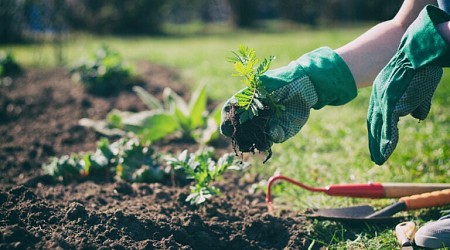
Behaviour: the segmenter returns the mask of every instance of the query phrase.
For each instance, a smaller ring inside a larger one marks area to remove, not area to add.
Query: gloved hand
[[[378,75],[374,82],[368,111],[367,122],[369,141],[369,147],[372,161],[378,164],[383,164],[393,152],[398,142],[398,131],[397,124],[400,117],[410,114],[420,120],[427,118],[431,105],[431,99],[442,75],[442,67],[450,65],[450,47],[436,30],[435,25],[450,20],[450,16],[438,8],[428,4],[422,11],[406,32],[402,39],[397,52],[394,56]]]
[[[267,133],[271,142],[280,143],[295,135],[307,121],[309,114],[311,108],[319,109],[326,105],[341,105],[346,103],[353,99],[357,94],[357,89],[355,81],[348,67],[341,57],[328,47],[323,47],[304,55],[295,61],[284,67],[277,69],[267,71],[260,79],[268,92],[272,94],[276,102],[284,106],[284,110],[279,114],[270,114],[268,129]],[[233,97],[228,100],[224,106],[222,114],[221,133],[226,136],[231,137],[233,133],[233,127],[230,115],[231,104],[237,100]],[[252,128],[246,128],[250,133]]]

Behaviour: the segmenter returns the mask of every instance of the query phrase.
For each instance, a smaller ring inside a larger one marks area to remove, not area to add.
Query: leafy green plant
[[[192,155],[186,150],[176,157],[165,154],[157,154],[154,149],[144,144],[139,140],[135,138],[123,138],[111,144],[105,139],[99,140],[96,152],[81,153],[77,154],[65,155],[59,158],[55,157],[50,160],[48,164],[43,164],[42,167],[45,173],[54,177],[58,180],[66,182],[73,180],[97,179],[98,180],[110,180],[114,178],[124,180],[130,182],[144,182],[148,183],[161,181],[170,174],[172,168],[177,178],[183,178],[193,179],[195,184],[191,188],[191,192],[186,200],[192,204],[201,204],[213,196],[221,194],[220,190],[213,185],[213,182],[218,179],[228,170],[242,170],[248,164],[236,159],[233,154],[225,154],[216,161],[214,158],[214,152],[212,147],[201,149]]]
[[[235,72],[233,76],[242,77],[242,81],[247,87],[239,93],[235,95],[235,99],[230,102],[230,106],[228,112],[229,119],[225,122],[226,127],[231,127],[232,135],[231,134],[233,148],[237,152],[254,152],[257,150],[267,152],[266,162],[272,155],[271,147],[272,143],[268,138],[266,129],[272,115],[278,115],[284,106],[277,104],[271,94],[265,88],[260,78],[270,67],[271,63],[274,59],[273,55],[260,61],[257,57],[255,50],[241,45],[237,52],[233,52],[234,56],[229,58],[229,62],[233,63]]]
[[[235,159],[234,154],[225,154],[216,161],[213,158],[213,152],[212,148],[204,148],[206,149],[201,149],[195,153],[190,153],[186,150],[181,153],[178,157],[170,157],[167,161],[170,166],[176,170],[181,170],[188,176],[186,177],[194,180],[194,185],[190,187],[191,191],[190,195],[186,198],[186,201],[197,205],[202,203],[211,198],[212,196],[221,194],[220,190],[213,185],[213,182],[222,176],[225,171],[230,170],[241,170],[247,166],[246,164],[241,161]]]
[[[118,156],[116,159],[117,164],[116,167],[116,174],[120,178],[130,182],[154,182],[161,181],[166,174],[162,169],[159,160],[159,155],[155,153],[154,149],[141,143],[138,139],[132,140],[118,140],[120,142],[114,150],[116,150]]]
[[[109,95],[122,89],[132,81],[132,68],[124,62],[121,56],[116,52],[105,46],[103,46],[94,53],[90,55],[87,59],[85,58],[81,59],[71,70],[72,75],[74,80],[83,84],[89,92],[98,95]]]
[[[43,164],[42,169],[43,167],[45,173],[53,176],[62,181],[67,181],[73,179],[78,179],[78,180],[86,178],[90,176],[102,176],[102,178],[107,178],[111,177],[111,172],[109,168],[113,165],[114,159],[114,155],[110,149],[109,141],[105,140],[100,140],[97,149],[93,154],[92,152],[67,155],[65,155],[59,158],[55,157],[51,158],[49,164]]]
[[[0,51],[0,77],[7,77],[16,76],[23,72],[20,66],[16,61],[12,53],[4,51]]]
[[[241,77],[243,82],[247,88],[235,95],[237,100],[236,104],[237,108],[236,113],[239,117],[239,122],[243,123],[259,115],[259,111],[269,109],[276,113],[284,107],[276,103],[266,89],[259,78],[261,76],[269,69],[272,62],[276,57],[272,56],[265,58],[261,61],[257,58],[255,50],[241,45],[237,52],[233,52],[234,56],[228,58],[229,62],[233,63],[235,72],[233,76]]]
[[[109,179],[113,177],[132,182],[156,182],[162,180],[167,173],[161,167],[159,156],[155,154],[153,149],[135,138],[123,138],[111,144],[105,139],[99,141],[97,148],[95,152],[82,153],[69,155],[65,155],[59,158],[53,157],[49,163],[42,166],[45,173],[50,175],[62,181],[76,180],[80,180],[88,178],[99,179]]]
[[[187,103],[175,92],[169,88],[165,88],[163,95],[165,101],[161,102],[141,87],[137,86],[133,88],[144,103],[146,103],[149,108],[159,110],[165,113],[173,115],[179,126],[183,138],[192,139],[201,143],[206,143],[218,137],[218,125],[220,122],[220,105],[209,114],[207,110],[207,97],[206,88],[204,85],[200,85],[193,93],[188,103]]]
[[[218,126],[220,122],[220,109],[216,108],[212,113],[208,113],[207,108],[207,100],[206,89],[203,85],[196,89],[188,104],[170,88],[165,88],[162,102],[141,87],[135,86],[133,89],[144,103],[148,106],[149,110],[138,112],[127,112],[116,110],[111,111],[107,116],[106,120],[102,121],[94,121],[87,119],[82,119],[79,123],[85,126],[92,127],[102,134],[109,135],[124,135],[127,133],[132,133],[138,136],[143,140],[147,142],[156,141],[179,132],[182,138],[193,140],[200,143],[205,144],[219,137]]]

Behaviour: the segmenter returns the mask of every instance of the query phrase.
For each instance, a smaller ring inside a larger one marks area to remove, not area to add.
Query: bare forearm
[[[450,22],[445,22],[438,25],[437,28],[439,32],[447,43],[450,44]]]
[[[378,73],[387,63],[394,54],[404,33],[404,28],[393,21],[387,21],[377,25],[353,41],[340,48],[336,49],[336,52],[342,57],[349,67],[357,84],[358,88],[370,86]]]
[[[372,85],[373,81],[380,70],[385,66],[395,53],[399,45],[401,38],[408,27],[415,19],[424,6],[428,4],[435,4],[436,0],[406,0],[397,14],[393,19],[379,24],[369,30],[351,42],[337,49],[336,52],[342,57],[349,67],[359,88]]]

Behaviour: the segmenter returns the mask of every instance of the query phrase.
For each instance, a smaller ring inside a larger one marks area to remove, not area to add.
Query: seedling
[[[116,173],[119,178],[131,182],[157,182],[162,180],[165,174],[160,166],[159,159],[159,155],[155,153],[154,149],[141,143],[138,139],[132,140],[119,140],[119,143],[115,145],[117,147],[112,148],[119,157],[116,158]]]
[[[172,157],[167,160],[168,164],[176,170],[182,170],[187,176],[189,178],[194,180],[194,185],[190,187],[191,191],[190,195],[185,199],[192,204],[198,205],[203,203],[212,197],[212,196],[221,194],[220,190],[213,185],[214,181],[222,176],[225,171],[230,170],[241,170],[246,167],[246,164],[236,160],[233,154],[225,154],[216,161],[213,158],[213,152],[212,148],[208,148],[204,149],[201,149],[195,154],[190,153],[186,150],[181,153],[177,158]]]
[[[159,160],[159,156],[155,154],[154,150],[137,139],[131,139],[123,138],[111,144],[105,139],[99,141],[98,146],[95,152],[82,153],[63,156],[59,158],[52,158],[49,164],[43,164],[44,172],[62,181],[77,180],[81,180],[89,178],[106,180],[115,177],[131,182],[155,182],[160,181],[164,178],[166,174],[162,169]]]
[[[16,76],[22,73],[22,69],[18,63],[16,61],[14,57],[11,53],[3,51],[0,51],[0,84],[1,82],[1,78],[11,77]]]
[[[179,126],[179,130],[182,134],[182,138],[190,139],[203,144],[208,142],[218,134],[218,125],[220,121],[220,109],[216,109],[210,114],[208,113],[207,106],[207,97],[206,88],[204,85],[200,85],[194,92],[188,103],[174,91],[170,88],[165,88],[163,94],[164,98],[162,102],[142,88],[138,86],[134,87],[133,89],[144,103],[152,110],[158,110],[167,114],[171,114]]]
[[[103,45],[102,47],[95,52],[87,59],[81,59],[79,63],[71,69],[71,72],[74,80],[83,84],[89,92],[93,94],[106,96],[114,93],[124,88],[126,85],[131,83],[132,74],[132,70],[130,66],[123,62],[122,57],[116,52]]]
[[[255,150],[266,152],[267,156],[264,163],[272,156],[271,143],[267,135],[267,128],[271,114],[277,115],[284,107],[276,103],[259,78],[269,69],[272,62],[275,58],[272,56],[261,61],[257,58],[255,50],[244,46],[240,46],[239,50],[233,53],[234,56],[228,59],[234,66],[235,73],[233,76],[241,77],[243,83],[247,86],[244,90],[237,94],[230,104],[228,125],[232,127],[232,144],[235,152],[255,152]]]
[[[130,132],[136,135],[146,142],[152,142],[160,140],[178,132],[182,138],[205,144],[206,144],[219,137],[218,126],[220,122],[220,110],[218,107],[210,114],[207,109],[207,101],[206,88],[203,86],[198,87],[191,98],[188,104],[170,88],[165,88],[162,102],[141,87],[137,86],[132,88],[147,107],[148,105],[149,110],[138,112],[127,112],[115,110],[109,113],[105,121],[94,121],[87,119],[83,119],[79,122],[85,126],[92,127],[102,134],[109,135],[124,135]]]

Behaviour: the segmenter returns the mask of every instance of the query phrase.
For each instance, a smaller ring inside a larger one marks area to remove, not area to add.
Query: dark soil
[[[306,236],[308,222],[304,217],[289,213],[277,218],[267,214],[263,192],[249,193],[249,187],[259,179],[248,174],[230,174],[217,185],[224,193],[201,207],[190,206],[185,200],[189,192],[189,186],[177,186],[159,184],[134,184],[122,182],[75,182],[67,184],[56,183],[48,176],[42,174],[41,165],[48,161],[49,157],[94,150],[100,136],[93,131],[77,125],[80,118],[103,119],[112,108],[137,112],[146,108],[132,91],[123,91],[116,95],[104,98],[87,94],[80,85],[73,83],[67,69],[57,68],[48,70],[27,70],[25,75],[14,80],[10,86],[0,86],[0,249],[188,249],[304,249],[310,244]],[[184,97],[188,95],[187,88],[179,82],[175,72],[163,67],[140,62],[138,68],[146,89],[159,97],[164,87],[169,86]],[[195,145],[183,142],[171,141],[157,146],[161,151],[180,152],[186,148],[195,149]],[[228,142],[224,147],[216,149],[222,152],[232,151]]]

